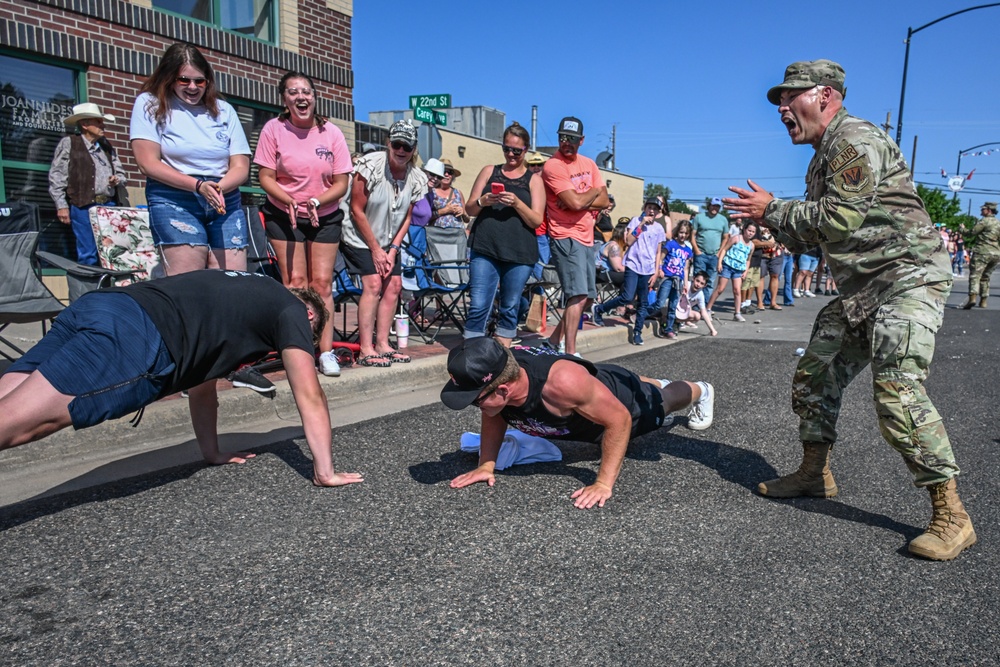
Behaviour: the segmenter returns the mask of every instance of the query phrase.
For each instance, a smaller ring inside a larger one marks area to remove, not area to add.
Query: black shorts
[[[340,249],[341,254],[344,258],[348,266],[349,272],[358,274],[362,276],[375,275],[379,272],[375,268],[371,252],[368,248],[356,248],[347,244],[343,244]],[[400,252],[397,251],[394,265],[391,275],[396,276],[401,276],[401,265]]]
[[[630,412],[633,420],[630,438],[634,438],[656,430],[662,426],[666,415],[664,410],[662,394],[658,386],[641,380],[638,375],[617,365],[601,363],[597,367],[597,377],[618,399]]]
[[[280,241],[301,243],[306,242],[325,244],[336,244],[340,242],[342,234],[343,211],[339,209],[328,215],[319,217],[319,227],[314,227],[308,219],[298,218],[293,226],[286,211],[267,200],[261,209],[264,217],[266,233],[269,238]]]

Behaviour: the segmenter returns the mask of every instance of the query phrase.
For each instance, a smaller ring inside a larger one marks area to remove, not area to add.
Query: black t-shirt
[[[513,207],[507,206],[496,205],[483,208],[477,216],[470,232],[470,246],[473,251],[500,261],[533,266],[538,260],[538,249],[535,231],[522,220]],[[512,193],[527,205],[531,206],[530,180],[533,175],[529,170],[517,180],[505,177],[500,166],[495,166],[483,192],[489,193],[492,183],[502,183],[506,191]]]
[[[306,307],[280,283],[269,277],[235,271],[203,270],[107,290],[126,294],[141,306],[157,328],[176,365],[175,371],[163,393],[165,395],[189,388],[208,380],[225,376],[241,365],[259,360],[270,352],[279,352],[288,348],[297,348],[312,353],[314,348]]]
[[[630,411],[632,418],[631,438],[656,430],[663,422],[664,414],[661,395],[658,389],[624,368],[609,364],[596,365],[572,355],[563,355],[540,348],[513,346],[511,350],[516,361],[527,373],[529,385],[526,401],[522,406],[508,406],[499,413],[508,425],[527,434],[554,440],[569,440],[587,442],[601,442],[605,428],[574,412],[567,416],[554,415],[545,408],[541,394],[553,364],[561,359],[581,364],[606,387]]]

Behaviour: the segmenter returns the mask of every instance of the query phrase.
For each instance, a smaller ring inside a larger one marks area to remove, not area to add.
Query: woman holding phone
[[[530,140],[530,134],[516,122],[505,130],[502,138],[503,164],[484,167],[476,178],[465,211],[475,219],[470,232],[470,305],[464,333],[465,338],[485,336],[486,326],[498,288],[500,297],[496,339],[508,347],[516,334],[521,292],[538,258],[538,246],[534,231],[542,223],[545,203],[544,187],[540,175],[530,172],[524,163]]]

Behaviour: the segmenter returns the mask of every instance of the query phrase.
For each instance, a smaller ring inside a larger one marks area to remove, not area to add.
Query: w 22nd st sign
[[[437,95],[415,95],[409,96],[409,108],[413,109],[420,107],[431,109],[451,108],[451,94],[439,94]]]

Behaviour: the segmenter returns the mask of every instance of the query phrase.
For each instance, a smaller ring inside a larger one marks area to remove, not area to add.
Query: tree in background
[[[688,214],[692,214],[693,212],[690,206],[681,199],[675,199],[668,204],[668,210],[670,211]]]
[[[927,187],[917,184],[917,194],[921,199],[933,223],[939,223],[952,230],[957,229],[964,222],[968,228],[968,216],[962,215],[960,201],[955,197],[950,197],[939,189]]]
[[[669,187],[661,184],[647,183],[644,189],[644,202],[652,197],[662,196],[664,201],[670,201],[671,191]]]

